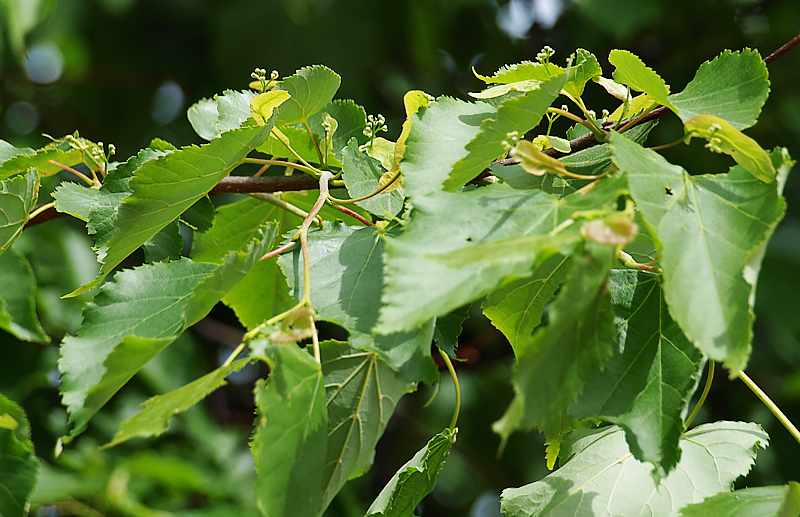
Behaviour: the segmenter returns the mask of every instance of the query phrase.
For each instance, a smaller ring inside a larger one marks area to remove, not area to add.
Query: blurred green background
[[[612,47],[634,50],[679,91],[701,63],[727,48],[755,47],[765,55],[800,30],[800,6],[796,0],[511,0],[284,0],[280,1],[136,0],[0,0],[3,36],[0,40],[0,137],[17,145],[37,146],[46,142],[43,133],[57,137],[77,129],[87,138],[114,143],[122,160],[157,136],[179,145],[199,143],[184,114],[193,101],[229,88],[245,88],[253,67],[279,70],[283,76],[306,64],[324,63],[343,75],[340,97],[356,99],[370,113],[383,112],[390,122],[390,137],[397,137],[402,119],[402,93],[411,88],[462,97],[480,87],[469,67],[487,73],[502,65],[532,58],[544,44],[554,47],[561,62],[578,46],[594,51],[611,75],[605,57]],[[220,308],[152,363],[96,417],[90,430],[56,461],[52,453],[56,437],[64,431],[65,415],[57,400],[56,347],[17,342],[1,333],[0,390],[22,403],[32,420],[38,455],[47,460],[35,493],[36,516],[153,515],[254,516],[253,467],[246,445],[253,412],[250,389],[260,370],[244,370],[232,383],[178,421],[165,437],[100,451],[122,417],[149,395],[172,389],[211,369],[241,335],[230,312]],[[543,441],[535,433],[514,435],[502,456],[490,427],[511,399],[509,346],[476,309],[461,338],[459,370],[465,392],[458,442],[434,493],[418,508],[421,516],[497,516],[499,491],[544,477]],[[797,422],[800,410],[800,177],[790,177],[786,192],[790,208],[769,249],[758,290],[757,323],[750,374]],[[79,225],[61,219],[30,229],[19,244],[31,260],[40,285],[40,313],[50,334],[58,337],[80,324],[80,303],[59,301],[59,295],[93,277],[95,263]],[[448,421],[453,399],[451,383],[444,376],[438,391],[427,387],[404,399],[379,446],[372,471],[347,486],[328,511],[330,516],[359,516],[394,471]],[[800,478],[800,449],[743,385],[719,374],[699,420],[747,420],[762,423],[773,439],[742,486],[764,485]],[[800,53],[800,49],[770,65],[772,95],[757,126],[748,132],[766,147],[783,145],[800,158]],[[719,171],[725,160],[711,159],[699,144],[667,156],[696,172]],[[652,143],[668,142],[679,136],[680,125],[665,119],[651,136]]]

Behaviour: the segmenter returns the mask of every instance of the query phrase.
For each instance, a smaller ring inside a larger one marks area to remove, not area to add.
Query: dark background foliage
[[[343,75],[340,97],[349,97],[390,119],[390,136],[397,136],[402,118],[402,93],[411,88],[462,97],[480,87],[469,67],[487,73],[504,64],[532,58],[545,43],[555,48],[559,62],[579,46],[593,51],[604,62],[610,48],[627,48],[637,53],[679,91],[701,63],[726,48],[754,47],[768,53],[799,30],[800,12],[796,0],[574,0],[403,0],[283,0],[279,1],[125,0],[6,1],[0,84],[0,137],[18,145],[42,145],[45,133],[58,137],[77,128],[87,138],[116,143],[121,160],[157,136],[179,145],[199,142],[184,114],[193,101],[228,88],[243,88],[256,65],[288,75],[301,65],[324,63]],[[35,494],[39,515],[170,515],[253,515],[252,469],[246,446],[253,411],[249,388],[260,371],[247,371],[173,426],[173,432],[160,439],[100,451],[121,418],[147,396],[173,388],[210,369],[240,336],[231,313],[220,308],[156,360],[96,418],[90,430],[56,462],[51,455],[56,438],[64,430],[65,416],[57,401],[56,344],[42,347],[1,335],[0,390],[23,403],[32,420],[37,453],[49,461]],[[496,516],[500,489],[526,483],[546,475],[542,439],[534,433],[515,435],[502,455],[498,455],[498,440],[490,428],[512,398],[509,377],[511,358],[507,343],[476,310],[461,336],[459,369],[465,395],[458,442],[435,491],[420,508],[422,516]],[[758,293],[754,355],[748,371],[791,416],[800,417],[800,179],[791,176],[786,191],[790,209],[768,252]],[[359,516],[393,472],[447,422],[453,401],[451,384],[445,378],[438,390],[426,387],[404,400],[381,442],[371,472],[347,486],[328,511],[331,516]],[[56,301],[76,279],[91,277],[94,260],[74,223],[57,221],[32,229],[21,244],[31,258],[40,286],[40,312],[49,332],[57,338],[80,323],[80,306]],[[800,449],[743,385],[719,374],[699,420],[748,420],[762,423],[773,439],[743,485],[779,483],[798,476]],[[783,145],[800,158],[800,91],[796,86],[800,50],[771,64],[772,95],[757,126],[748,132],[766,147]],[[23,56],[14,35],[14,4],[27,5],[41,19],[26,39],[27,53]],[[725,160],[710,161],[697,147],[668,156],[696,172],[718,171]],[[666,120],[654,132],[652,142],[666,142],[678,137],[679,125]]]

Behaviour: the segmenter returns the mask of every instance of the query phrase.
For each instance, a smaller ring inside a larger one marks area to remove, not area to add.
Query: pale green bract
[[[528,517],[593,516],[597,517],[658,515],[663,516],[676,516],[681,508],[688,504],[702,501],[706,497],[731,489],[732,484],[738,477],[747,474],[754,462],[757,451],[768,446],[768,436],[757,424],[738,422],[718,422],[699,426],[685,433],[680,440],[681,459],[676,469],[658,484],[651,474],[651,467],[636,460],[628,449],[622,429],[612,426],[579,435],[570,442],[562,445],[562,455],[566,460],[563,466],[540,481],[521,487],[504,490],[501,497],[503,514],[507,517]]]

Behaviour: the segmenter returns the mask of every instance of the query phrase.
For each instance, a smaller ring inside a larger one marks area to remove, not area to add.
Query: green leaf
[[[130,185],[132,193],[122,201],[111,227],[107,226],[109,221],[102,223],[107,230],[98,236],[98,257],[102,264],[99,277],[70,294],[76,295],[95,287],[126,257],[204,196],[223,178],[251,151],[264,140],[269,131],[269,127],[246,127],[224,133],[218,138],[200,147],[190,146],[156,159],[144,162],[136,171]]]
[[[256,236],[265,222],[275,222],[277,227],[269,247],[275,247],[279,242],[282,234],[301,222],[300,218],[261,200],[253,198],[247,198],[218,208],[211,227],[208,231],[196,234],[193,243],[191,258],[200,261],[219,261],[226,250],[241,247]],[[284,278],[275,259],[267,261],[259,261],[221,300],[232,309],[245,327],[252,329],[267,319],[289,308],[293,302]]]
[[[120,425],[112,440],[105,447],[112,447],[136,437],[152,437],[160,435],[166,431],[172,417],[189,409],[201,401],[210,394],[226,384],[225,377],[239,370],[249,362],[246,358],[221,367],[179,388],[164,394],[155,396],[142,403],[138,412],[124,420]]]
[[[27,502],[36,482],[38,464],[30,434],[30,426],[23,410],[19,405],[0,393],[0,515],[10,517],[22,517],[27,515]]]
[[[239,128],[251,115],[250,103],[255,95],[252,91],[242,91],[226,90],[222,95],[214,95],[213,99],[202,99],[191,106],[187,111],[189,121],[196,133],[202,138],[210,141],[227,131]]]
[[[800,484],[790,481],[787,485],[779,486],[753,487],[715,495],[707,498],[701,502],[685,506],[680,513],[681,517],[702,517],[710,515],[725,516],[774,517],[791,517],[800,515]]]
[[[516,190],[504,184],[492,185],[461,193],[441,192],[416,200],[411,220],[400,237],[388,239],[385,271],[386,281],[378,332],[394,332],[411,329],[435,317],[443,315],[492,291],[504,280],[530,276],[534,263],[573,241],[576,232],[569,232],[569,236],[548,235],[576,211],[612,209],[616,207],[617,197],[625,191],[624,181],[615,176],[598,183],[589,195],[575,194],[563,198],[540,191]]]
[[[181,215],[179,220],[194,230],[203,232],[207,230],[212,226],[215,213],[215,205],[208,196],[203,196]]]
[[[103,285],[93,302],[84,310],[84,322],[76,336],[67,336],[62,343],[59,367],[62,374],[62,401],[67,407],[73,428],[66,440],[71,439],[82,431],[91,417],[147,362],[172,342],[187,328],[204,317],[213,307],[253,266],[266,251],[274,236],[274,224],[265,224],[258,235],[240,249],[233,248],[216,262],[198,262],[187,259],[151,264],[117,273],[111,281]]]
[[[747,170],[758,179],[765,182],[771,182],[775,180],[776,172],[769,155],[756,141],[742,133],[725,120],[712,115],[698,115],[685,122],[685,130],[688,139],[695,136],[708,140],[706,147],[715,152],[729,154],[736,162]]]
[[[628,86],[632,89],[646,94],[659,104],[669,107],[674,110],[669,95],[669,87],[656,71],[650,68],[636,55],[626,50],[615,49],[609,53],[609,62],[616,67],[613,76],[615,81]]]
[[[614,354],[601,373],[597,373],[589,378],[582,395],[570,409],[570,414],[578,418],[598,417],[622,427],[629,447],[636,460],[654,464],[653,474],[662,478],[678,464],[680,451],[678,445],[683,429],[683,417],[704,361],[699,351],[692,345],[669,315],[657,277],[653,274],[628,270],[614,270],[610,276],[609,290],[623,347]]]
[[[23,230],[31,211],[34,207],[38,198],[39,186],[39,178],[35,171],[31,170],[24,175],[17,176],[0,182],[0,254],[7,250]]]
[[[375,447],[385,428],[400,398],[405,394],[413,390],[414,384],[406,382],[380,360],[376,353],[356,350],[344,343],[328,341],[321,344],[322,362],[327,400],[328,422],[327,458],[325,463],[323,481],[323,508],[327,506],[347,480],[363,475],[372,464]]]
[[[720,492],[730,490],[734,480],[748,472],[753,464],[757,449],[767,447],[768,437],[758,425],[738,422],[716,422],[699,426],[685,433],[680,442],[681,460],[676,468],[659,485],[651,474],[652,467],[635,459],[627,447],[623,431],[619,427],[611,426],[573,437],[570,443],[562,443],[562,457],[569,458],[563,466],[540,481],[518,488],[510,488],[503,491],[501,510],[506,517],[563,516],[590,515],[599,517],[625,515],[674,515],[684,506]]]
[[[351,345],[358,349],[377,352],[392,368],[401,371],[413,380],[423,379],[430,382],[436,378],[436,369],[430,357],[430,348],[433,332],[433,321],[423,321],[419,328],[387,335],[373,335],[374,327],[377,320],[383,283],[384,237],[371,227],[354,227],[327,223],[322,230],[310,232],[309,239],[311,266],[311,299],[319,319],[340,325],[349,331]],[[280,256],[279,263],[296,298],[301,298],[303,287],[303,265],[301,255],[297,249],[293,254]]]
[[[336,99],[329,103],[318,113],[312,116],[310,120],[311,127],[322,141],[324,133],[322,126],[322,114],[327,113],[337,121],[338,127],[333,136],[333,152],[337,157],[347,145],[351,138],[355,138],[360,145],[366,143],[367,139],[363,132],[366,126],[366,113],[363,107],[348,99]]]
[[[20,340],[47,343],[50,339],[41,326],[37,317],[36,308],[36,280],[30,265],[26,259],[15,251],[11,250],[0,254],[0,329],[5,330]]]
[[[757,50],[746,49],[735,52],[727,50],[714,59],[706,62],[700,66],[691,82],[679,93],[671,95],[669,99],[681,119],[685,122],[698,115],[705,114],[714,115],[726,120],[735,128],[741,130],[754,125],[769,94],[770,86],[766,65]]]
[[[574,64],[566,69],[566,82],[562,88],[565,92],[575,98],[578,98],[582,96],[586,83],[595,78],[602,76],[602,69],[596,57],[590,52],[584,49],[580,48],[575,51],[575,57]]]
[[[366,512],[366,517],[407,517],[413,514],[418,505],[433,489],[451,448],[456,439],[456,430],[448,428],[435,435],[414,457],[401,467],[388,482]]]
[[[83,158],[81,152],[73,147],[64,137],[36,150],[28,148],[20,148],[11,152],[7,150],[3,153],[6,159],[0,162],[0,180],[13,176],[26,173],[32,168],[41,176],[51,176],[61,171],[62,167],[49,162],[52,160],[64,165],[73,166],[81,163]],[[94,145],[87,140],[75,137],[89,145]]]
[[[180,231],[179,223],[173,221],[142,245],[145,257],[145,261],[149,263],[160,261],[178,259],[182,254],[184,243]]]
[[[531,277],[515,281],[496,290],[487,297],[483,305],[483,311],[493,325],[505,335],[518,358],[522,351],[529,347],[536,329],[541,323],[545,307],[550,302],[565,279],[569,269],[569,259],[561,255],[555,255],[535,268]]]
[[[481,121],[479,130],[471,139],[464,149],[467,153],[456,162],[443,185],[445,190],[456,190],[474,178],[505,152],[503,142],[508,139],[508,133],[513,132],[523,135],[538,125],[551,103],[556,99],[565,83],[566,75],[560,75],[543,83],[536,89],[509,98],[498,106],[496,112]],[[449,139],[452,135],[444,134],[439,137]],[[448,141],[448,145],[457,146]]]
[[[480,130],[481,122],[488,119],[494,114],[495,110],[492,106],[484,102],[470,103],[447,97],[441,97],[414,115],[411,132],[406,143],[406,149],[400,166],[403,174],[405,191],[415,201],[433,192],[439,191],[453,168],[467,153],[465,148]]]
[[[661,256],[659,263],[663,271],[664,294],[672,317],[692,342],[711,359],[722,361],[733,371],[743,369],[747,363],[751,348],[753,314],[750,301],[756,279],[746,279],[744,275],[746,267],[760,245],[767,241],[785,211],[785,204],[774,183],[765,184],[740,167],[735,167],[725,174],[691,176],[653,151],[645,149],[618,134],[611,135],[615,164],[627,175],[631,194],[656,242]],[[772,155],[777,168],[783,158],[779,151]]]
[[[456,353],[458,348],[458,340],[462,330],[463,323],[469,316],[472,305],[468,304],[436,319],[434,334],[434,340],[437,346],[446,352],[452,357],[456,357]]]
[[[262,514],[269,517],[276,516],[302,515],[311,517],[321,515],[325,505],[321,488],[325,486],[326,453],[328,446],[326,431],[329,425],[322,372],[318,363],[305,351],[293,344],[266,347],[266,352],[271,374],[267,382],[259,381],[255,387],[257,416],[257,422],[251,444],[257,475],[257,501]]]
[[[338,90],[341,82],[341,77],[328,67],[321,65],[315,65],[298,69],[293,75],[282,80],[278,87],[290,93],[291,97],[277,111],[276,125],[282,125],[296,123],[307,123],[311,116],[319,112],[329,104]]]
[[[592,375],[610,359],[616,346],[617,338],[609,297],[605,288],[608,272],[614,256],[612,247],[587,245],[587,252],[573,259],[566,283],[550,307],[548,324],[524,342],[514,346],[517,357],[513,378],[515,393],[522,407],[512,404],[511,412],[519,412],[518,426],[524,428],[536,427],[550,437],[559,435],[566,421],[567,409],[577,398]]]
[[[353,198],[370,194],[378,188],[380,179],[384,172],[379,162],[359,150],[357,141],[353,138],[348,145],[342,152],[342,176],[349,194]],[[376,216],[390,218],[395,215],[403,208],[404,196],[401,190],[396,189],[378,195],[357,204]]]
[[[473,67],[473,72],[476,77],[488,84],[506,84],[529,80],[545,81],[557,75],[560,75],[563,69],[557,65],[548,63],[544,64],[536,62],[526,61],[509,65],[505,65],[498,70],[491,76],[485,76],[477,73]]]

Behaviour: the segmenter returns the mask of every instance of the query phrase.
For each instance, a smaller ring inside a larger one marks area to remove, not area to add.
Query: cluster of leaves
[[[60,343],[60,389],[70,426],[59,447],[68,446],[123,386],[220,302],[231,308],[249,332],[219,368],[183,386],[150,399],[121,424],[108,447],[166,432],[171,420],[226,384],[226,377],[257,361],[271,372],[255,386],[256,419],[250,444],[257,473],[255,497],[263,515],[321,515],[347,481],[369,470],[375,447],[401,397],[438,377],[430,346],[434,342],[449,369],[466,310],[476,302],[513,347],[515,399],[494,429],[504,440],[515,430],[537,429],[546,436],[548,463],[561,466],[541,481],[502,492],[502,511],[509,516],[556,515],[701,514],[718,509],[766,508],[789,515],[800,507],[797,484],[730,493],[734,481],[747,473],[768,438],[756,423],[716,422],[691,428],[688,407],[706,362],[722,362],[732,377],[742,376],[751,352],[754,293],[763,250],[785,210],[781,190],[792,162],[785,149],[766,151],[741,131],[755,124],[770,89],[766,66],[756,51],[725,52],[702,66],[679,94],[630,51],[612,50],[613,79],[605,77],[596,56],[579,48],[563,67],[552,62],[549,48],[532,61],[504,67],[490,76],[476,75],[489,86],[468,101],[411,91],[403,98],[407,117],[396,142],[380,137],[385,121],[350,100],[334,100],[341,78],[325,66],[306,67],[283,79],[258,69],[248,91],[227,91],[190,107],[188,117],[204,145],[178,148],[158,139],[125,162],[113,162],[103,146],[72,135],[38,150],[0,147],[0,328],[25,341],[49,340],[36,317],[35,284],[28,262],[13,244],[27,224],[50,205],[37,206],[41,178],[64,169],[87,184],[63,181],[52,192],[54,210],[83,220],[99,264],[97,276],[65,296],[84,301],[83,323]],[[432,488],[456,437],[457,407],[451,425],[436,435],[395,474],[367,511],[368,516],[408,516]],[[22,412],[11,400],[1,399],[0,459],[25,466],[0,470],[2,514],[21,515],[35,479],[36,465]],[[710,151],[729,155],[737,164],[722,172],[692,174],[644,146],[653,123],[647,115],[664,106],[684,122],[683,142],[704,138]],[[213,203],[208,195],[233,172],[245,173],[256,164],[252,185],[279,166],[285,175],[310,175],[319,181],[319,192],[260,194]],[[614,110],[598,116],[581,100],[585,89],[596,83],[611,95]],[[319,339],[320,320],[343,328],[347,341]],[[576,123],[561,136],[551,134],[558,119]],[[573,150],[590,135],[595,145]],[[555,107],[564,98],[578,109]]]

